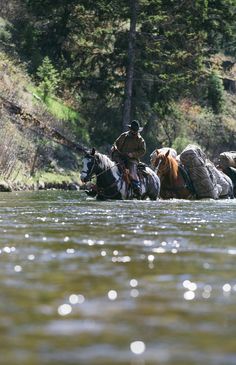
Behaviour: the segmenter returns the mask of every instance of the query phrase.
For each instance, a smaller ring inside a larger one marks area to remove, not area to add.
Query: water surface
[[[46,365],[50,364],[67,365],[78,364],[193,365],[197,364],[212,365],[236,365],[236,359],[236,216],[236,200],[207,201],[148,201],[98,202],[85,196],[83,192],[67,192],[50,191],[42,192],[0,193],[0,286],[1,290],[0,313],[0,364]]]

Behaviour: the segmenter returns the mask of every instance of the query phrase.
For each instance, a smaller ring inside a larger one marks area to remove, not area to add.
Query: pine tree
[[[57,70],[54,67],[48,56],[46,56],[43,60],[42,64],[38,67],[37,74],[38,77],[40,81],[39,84],[39,88],[42,93],[44,102],[48,96],[55,93],[59,83],[59,74]]]

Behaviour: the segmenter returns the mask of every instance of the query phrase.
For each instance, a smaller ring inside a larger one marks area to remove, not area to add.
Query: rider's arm
[[[124,142],[126,135],[125,133],[122,133],[115,141],[112,148],[115,150],[118,150],[118,152],[122,153],[122,148],[124,144]]]

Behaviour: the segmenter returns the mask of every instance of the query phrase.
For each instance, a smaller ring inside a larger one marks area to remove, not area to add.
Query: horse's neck
[[[168,162],[168,166],[166,166],[166,170],[163,173],[161,179],[163,184],[164,183],[169,185],[173,185],[176,181],[178,178],[178,162],[171,158],[171,160],[169,157]]]
[[[170,175],[170,181],[174,183],[177,180],[178,176],[178,162],[174,159],[172,157],[170,158],[169,159]]]
[[[119,175],[119,171],[118,168],[115,163],[106,156],[107,155],[98,154],[98,162],[97,179],[98,177],[100,181],[114,180],[114,181],[118,179]]]

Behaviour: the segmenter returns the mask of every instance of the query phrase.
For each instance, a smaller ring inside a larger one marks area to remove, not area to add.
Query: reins
[[[116,163],[116,164],[97,174],[96,177],[98,177],[104,174],[105,173],[118,165],[120,164],[118,163]],[[94,166],[95,166],[95,162],[96,158],[94,156],[93,160],[93,164],[89,174],[88,175],[88,176],[90,179],[91,180],[93,172]],[[82,170],[81,172],[86,172]]]
[[[110,167],[107,169],[96,175],[97,177],[100,176],[106,172],[119,165],[119,163],[114,164],[112,167]]]

